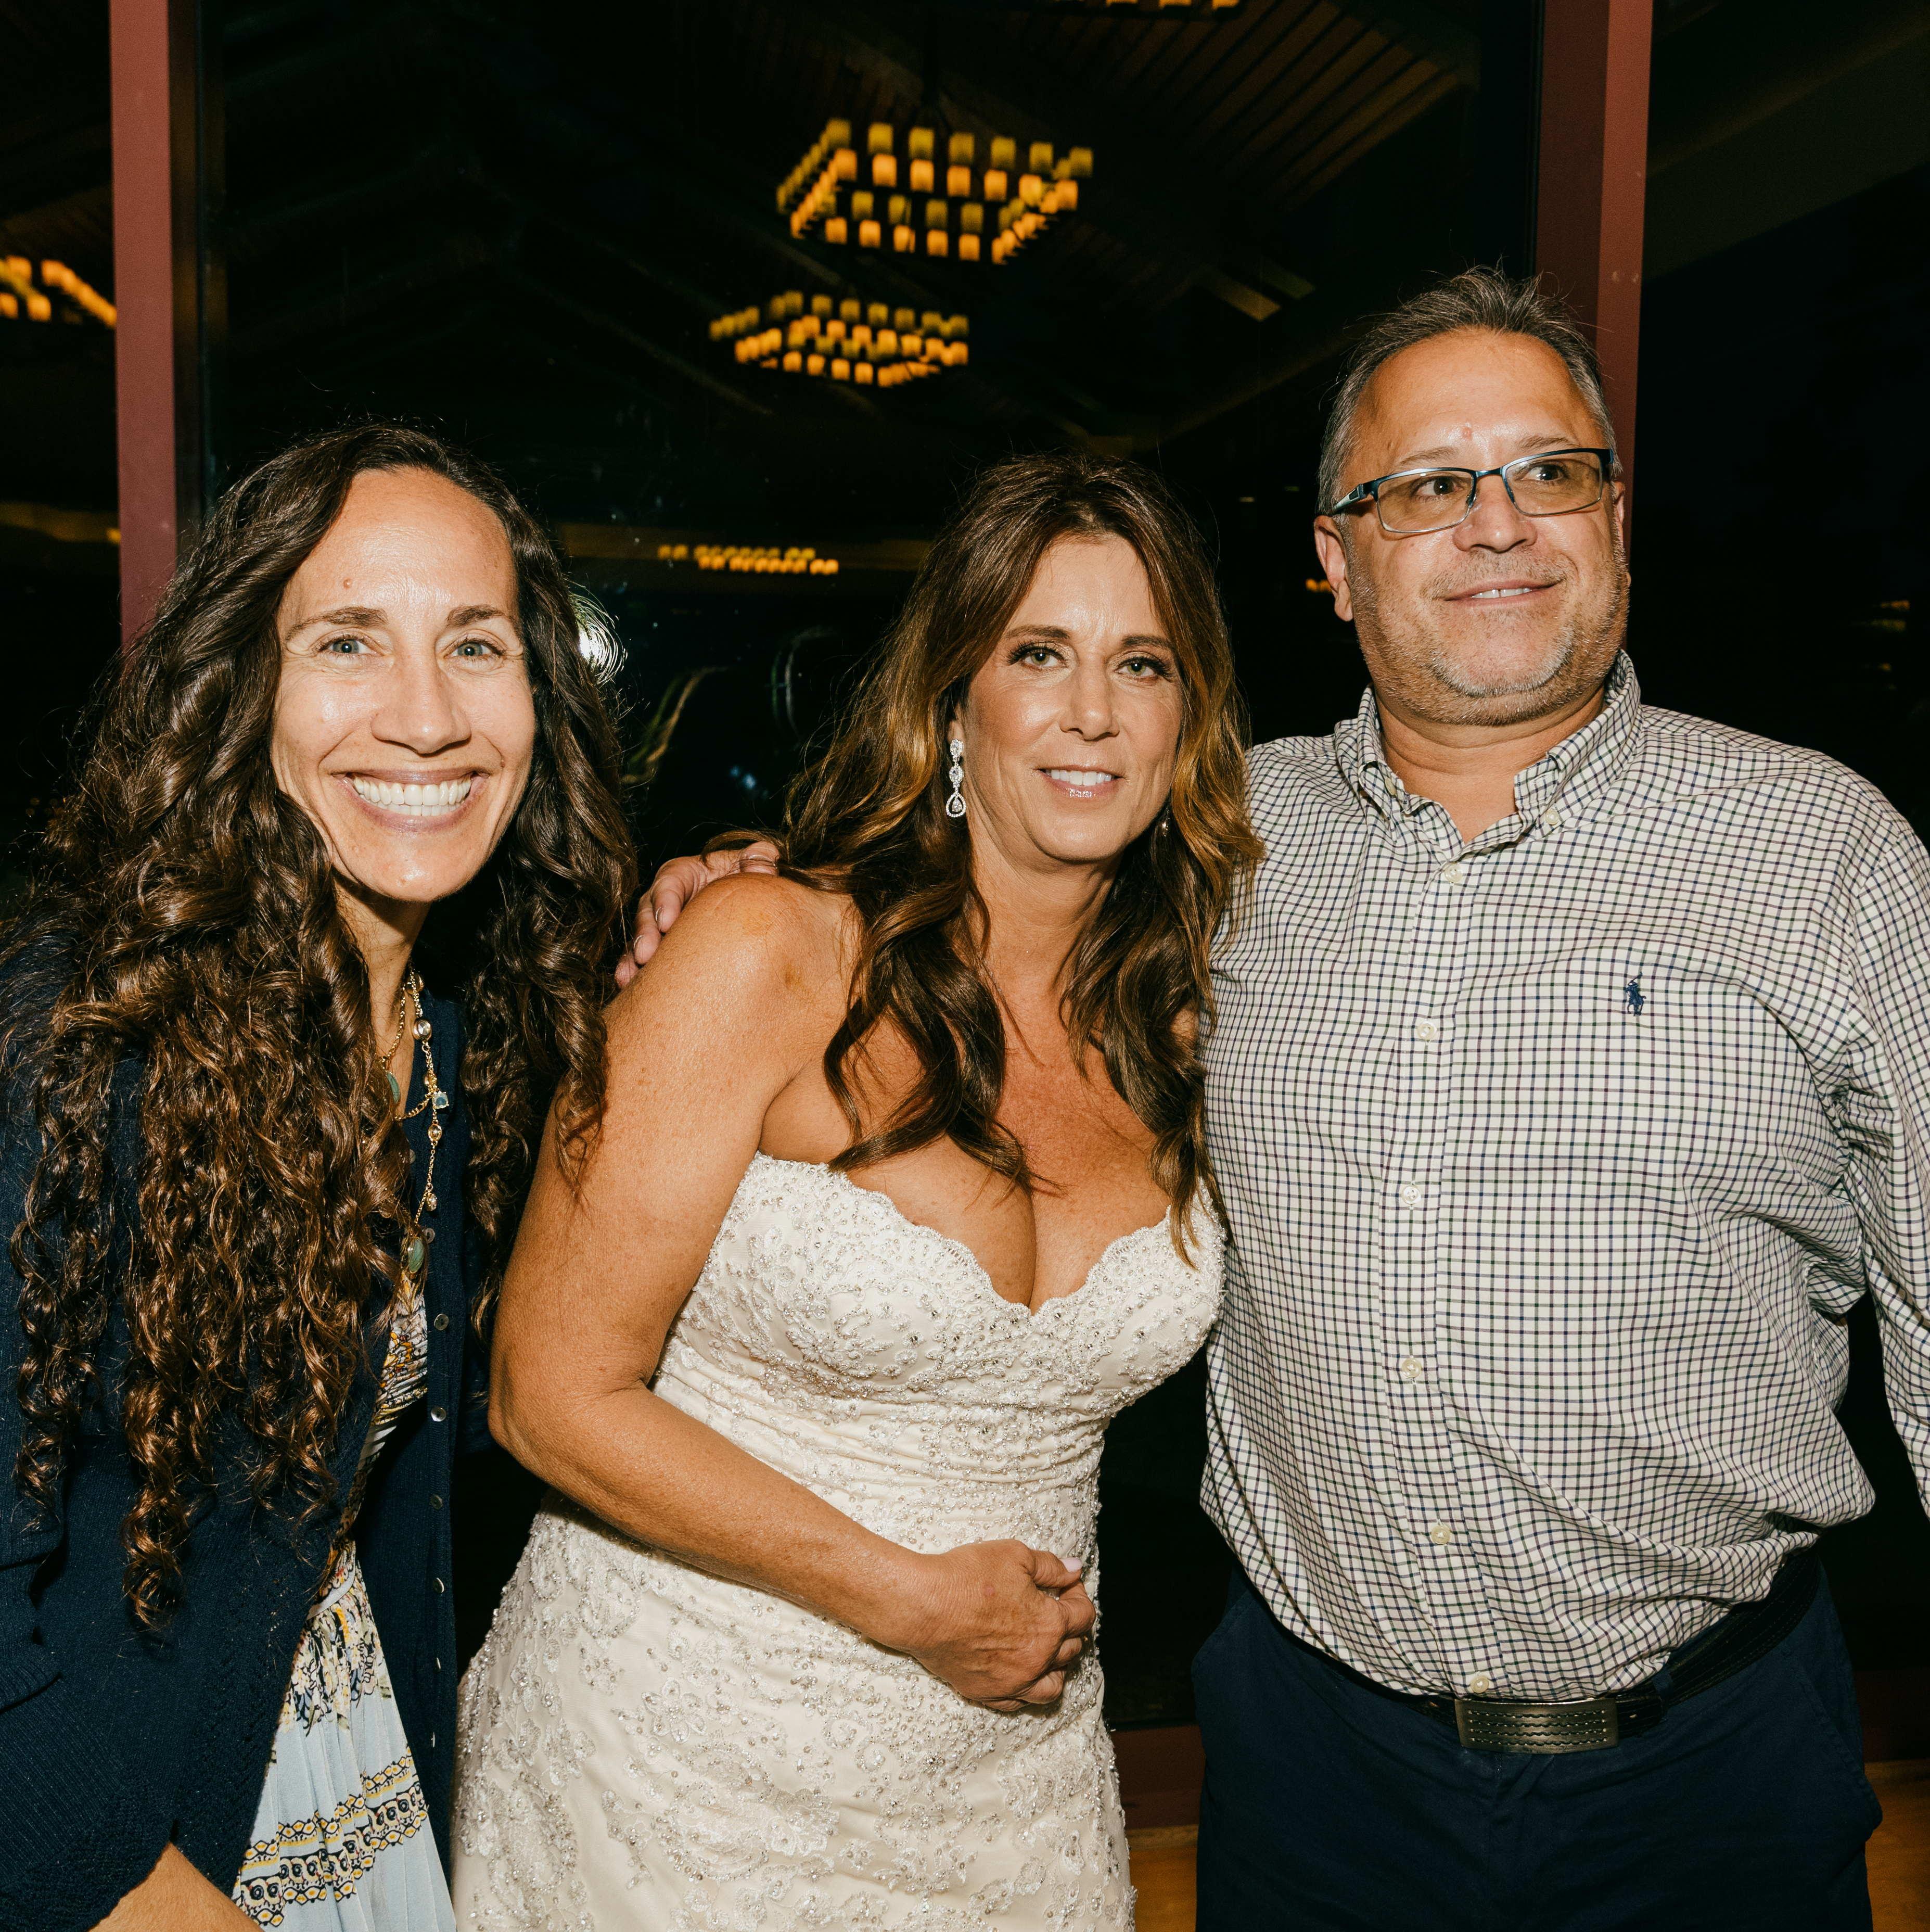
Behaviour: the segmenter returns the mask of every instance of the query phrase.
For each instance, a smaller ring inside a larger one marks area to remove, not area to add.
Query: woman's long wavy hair
[[[899,617],[824,754],[797,779],[789,799],[782,839],[787,870],[850,897],[862,922],[846,1018],[824,1053],[824,1072],[855,1138],[833,1165],[846,1171],[910,1151],[943,1137],[1018,1187],[1035,1185],[1021,1146],[998,1119],[1005,1066],[1005,1026],[982,956],[987,914],[973,884],[969,824],[944,812],[946,739],[973,676],[993,652],[1050,546],[1061,539],[1124,538],[1145,567],[1155,609],[1177,662],[1183,716],[1167,808],[1126,850],[1066,965],[1062,1006],[1076,1052],[1097,1052],[1117,1092],[1154,1136],[1152,1173],[1181,1209],[1174,1228],[1183,1249],[1188,1214],[1202,1192],[1218,1206],[1205,1154],[1200,1029],[1210,1012],[1209,952],[1222,921],[1234,911],[1260,850],[1245,811],[1245,718],[1213,572],[1195,530],[1158,478],[1138,465],[1074,452],[1014,458],[983,473],[933,546]],[[919,1077],[887,1120],[865,1123],[852,1063],[878,1029],[894,1030],[913,1050]]]
[[[178,1595],[183,1544],[214,1489],[238,1482],[304,1518],[331,1497],[329,1460],[406,1204],[406,1149],[388,1096],[364,960],[342,916],[322,834],[275,782],[269,756],[282,658],[276,619],[283,590],[367,471],[418,469],[448,479],[491,508],[509,539],[538,731],[526,792],[483,874],[431,920],[424,949],[463,968],[448,985],[464,1012],[461,1080],[472,1130],[466,1204],[499,1272],[553,1092],[566,1161],[600,1120],[607,976],[634,885],[632,847],[618,803],[619,749],[556,551],[504,483],[475,459],[417,430],[374,423],[318,436],[269,460],[224,496],[119,672],[103,689],[74,788],[50,823],[25,912],[8,939],[4,1061],[17,1097],[13,1131],[38,1132],[39,1153],[10,1254],[22,1287],[22,1444],[13,1477],[28,1499],[51,1510],[74,1438],[95,1399],[115,1401],[139,1489],[124,1529],[128,1595],[143,1623],[161,1620]],[[140,1150],[132,1213],[116,1226],[115,1102],[138,1108]],[[117,1301],[126,1316],[126,1361],[100,1359]]]

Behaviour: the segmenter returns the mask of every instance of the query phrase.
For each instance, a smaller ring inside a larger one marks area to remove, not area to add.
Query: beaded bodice
[[[1218,1307],[1219,1237],[1208,1215],[1194,1217],[1194,1268],[1176,1252],[1167,1221],[1127,1234],[1104,1250],[1080,1290],[1032,1310],[1002,1298],[967,1246],[905,1217],[889,1198],[823,1166],[755,1156],[663,1354],[655,1390],[877,1532],[913,1548],[935,1551],[987,1536],[1017,1536],[1065,1556],[1089,1556],[1103,1430],[1113,1414],[1179,1367],[1198,1346]]]

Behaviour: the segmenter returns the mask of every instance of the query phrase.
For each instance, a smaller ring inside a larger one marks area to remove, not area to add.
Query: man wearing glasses
[[[1206,1505],[1239,1561],[1230,1606],[1194,1666],[1208,1768],[1200,1843],[1200,1932],[1848,1932],[1870,1925],[1863,1847],[1875,1822],[1846,1653],[1812,1549],[1820,1528],[1863,1514],[1872,1493],[1833,1412],[1845,1382],[1848,1310],[1875,1296],[1895,1418],[1922,1479],[1930,1462],[1930,859],[1874,790],[1829,758],[1643,705],[1628,658],[1622,492],[1593,350],[1566,313],[1527,284],[1476,270],[1431,289],[1374,325],[1350,358],[1326,436],[1315,543],[1372,677],[1359,712],[1329,736],[1265,744],[1251,758],[1252,815],[1268,848],[1251,910],[1220,949],[1206,1078],[1210,1149],[1233,1231],[1224,1313],[1211,1343]],[[689,892],[756,854],[667,866],[640,914],[640,962]]]
[[[1863,1844],[1880,1814],[1865,1777],[1848,1658],[1812,1550],[1818,1531],[1865,1511],[1871,1491],[1833,1414],[1845,1376],[1845,1315],[1867,1289],[1881,1318],[1890,1400],[1920,1478],[1930,1467],[1930,865],[1911,830],[1872,789],[1828,758],[1642,705],[1627,657],[1621,491],[1593,351],[1566,314],[1527,285],[1478,270],[1435,287],[1376,324],[1350,358],[1326,436],[1315,544],[1373,680],[1358,715],[1327,738],[1276,742],[1252,754],[1253,815],[1269,850],[1252,914],[1223,951],[1207,1082],[1212,1155],[1234,1230],[1224,1314],[1211,1345],[1208,1507],[1240,1561],[1233,1602],[1195,1667],[1208,1768],[1200,1855],[1200,1929],[1867,1928]]]

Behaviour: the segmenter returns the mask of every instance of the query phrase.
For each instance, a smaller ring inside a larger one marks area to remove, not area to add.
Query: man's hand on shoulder
[[[682,855],[661,866],[638,904],[632,946],[616,967],[619,988],[626,987],[650,958],[685,906],[708,886],[721,879],[742,873],[775,874],[781,855],[776,844],[767,840],[758,840],[747,846],[703,856]]]

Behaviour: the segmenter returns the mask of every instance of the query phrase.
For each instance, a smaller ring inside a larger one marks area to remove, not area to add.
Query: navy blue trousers
[[[1199,1838],[1199,1932],[1869,1932],[1864,1846],[1881,1812],[1862,1767],[1860,1730],[1848,1655],[1825,1584],[1799,1627],[1770,1654],[1669,1712],[1654,1730],[1596,1753],[1548,1756],[1468,1751],[1449,1726],[1364,1685],[1286,1634],[1243,1578],[1237,1578],[1227,1612],[1193,1667],[1206,1765]]]

